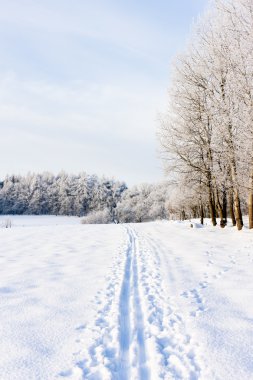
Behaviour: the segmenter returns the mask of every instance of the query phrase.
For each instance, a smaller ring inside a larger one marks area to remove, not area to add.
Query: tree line
[[[127,188],[126,183],[105,178],[99,178],[95,175],[89,175],[85,173],[81,173],[77,175],[73,175],[62,172],[56,175],[47,172],[40,174],[28,174],[24,176],[16,176],[18,175],[7,176],[0,184],[0,214],[22,214],[45,215],[49,214],[56,215],[67,215],[84,216],[93,211],[108,209],[113,219],[114,210],[122,195]]]
[[[243,226],[243,213],[249,214],[249,228],[253,228],[253,37],[253,0],[218,0],[212,2],[208,10],[196,24],[190,41],[184,52],[178,56],[174,63],[167,111],[161,121],[159,136],[162,148],[162,156],[171,183],[176,184],[182,217],[194,213],[203,220],[206,215],[211,218],[213,225],[217,225],[217,217],[219,217],[221,228],[227,224],[227,214],[231,217],[232,222],[240,231]]]
[[[168,184],[165,182],[162,183],[154,184],[144,184],[127,189],[122,195],[114,211],[113,219],[108,209],[101,210],[92,212],[83,218],[82,222],[86,224],[95,223],[99,224],[102,223],[110,223],[114,222],[119,223],[137,223],[167,219],[174,216],[173,211],[170,206],[170,197]]]
[[[24,176],[13,175],[7,176],[0,184],[0,214],[5,215],[21,214],[32,215],[65,215],[82,217],[83,223],[117,223],[142,222],[160,219],[168,219],[170,215],[169,188],[166,182],[158,184],[144,184],[128,189],[125,182],[104,178],[100,178],[95,175],[89,175],[85,173],[81,173],[77,175],[68,174],[64,172],[54,175],[48,172],[38,174],[30,173]]]

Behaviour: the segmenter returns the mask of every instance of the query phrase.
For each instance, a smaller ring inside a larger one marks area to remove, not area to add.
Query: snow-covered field
[[[188,380],[249,380],[253,377],[253,232],[246,229],[240,232],[229,227],[223,230],[207,226],[203,228],[190,228],[189,223],[160,222],[126,225],[80,225],[80,218],[56,217],[11,217],[12,228],[0,228],[0,380],[102,379],[135,380],[183,379]],[[7,217],[0,217],[0,225],[5,226]]]

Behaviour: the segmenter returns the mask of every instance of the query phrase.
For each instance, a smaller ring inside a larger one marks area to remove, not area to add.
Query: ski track
[[[187,332],[185,322],[179,312],[173,299],[167,296],[161,275],[161,263],[159,248],[156,241],[147,236],[139,235],[130,224],[126,227],[127,243],[119,248],[119,252],[115,256],[111,273],[107,279],[108,285],[105,292],[101,291],[93,302],[100,307],[95,322],[87,326],[78,326],[76,330],[81,335],[77,342],[82,346],[82,334],[89,334],[92,342],[88,348],[83,347],[74,354],[73,367],[60,373],[57,378],[67,378],[75,380],[85,379],[90,380],[187,380],[207,379],[202,361],[196,351],[197,344]],[[187,298],[191,296],[198,306],[197,310],[191,313],[194,318],[198,313],[205,310],[203,301],[197,289],[181,294]],[[207,281],[200,284],[200,289],[204,289],[207,285]]]
[[[195,349],[197,343],[193,341],[193,338],[187,333],[184,320],[180,314],[172,297],[166,297],[165,288],[162,280],[161,273],[160,247],[157,244],[151,237],[145,236],[144,240],[140,237],[143,247],[141,258],[143,263],[143,286],[146,294],[148,319],[153,340],[155,341],[155,347],[160,357],[156,371],[157,375],[153,378],[187,380],[207,379],[207,369],[202,364],[198,354]]]

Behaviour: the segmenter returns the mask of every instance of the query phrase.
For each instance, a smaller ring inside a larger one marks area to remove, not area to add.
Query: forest
[[[128,189],[125,182],[104,178],[100,178],[95,175],[89,175],[85,173],[81,173],[77,175],[73,175],[62,172],[57,175],[47,172],[39,174],[28,174],[25,176],[7,176],[0,184],[0,214],[5,215],[11,214],[50,215],[61,215],[78,216],[83,217],[83,223],[106,223],[141,222],[159,219],[167,219],[172,215],[173,211],[170,207],[169,196],[169,188],[166,182],[158,184],[145,184]]]
[[[93,211],[97,211],[106,208],[110,210],[114,209],[122,194],[126,189],[126,183],[103,178],[99,179],[97,176],[84,173],[76,175],[70,175],[64,172],[55,175],[46,172],[41,174],[28,174],[25,176],[7,176],[4,181],[0,183],[0,214],[24,214],[45,215],[49,214],[56,215],[68,215],[83,216]]]

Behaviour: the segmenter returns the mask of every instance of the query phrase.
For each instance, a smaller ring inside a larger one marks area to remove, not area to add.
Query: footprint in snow
[[[206,281],[202,282],[199,283],[200,288],[204,289],[205,288],[208,286],[208,282]]]
[[[209,309],[205,308],[202,304],[197,310],[190,312],[190,316],[195,317],[199,316],[200,314],[208,310]]]
[[[190,316],[195,317],[199,315],[201,313],[208,310],[204,305],[205,301],[205,300],[199,293],[197,289],[191,289],[193,290],[183,292],[181,295],[182,296],[186,298],[187,298],[191,297],[197,304],[198,305],[197,310],[192,311],[188,314],[190,314]],[[206,288],[208,284],[207,282],[203,282],[199,283],[199,285],[201,288],[202,289]]]
[[[77,327],[76,328],[77,331],[80,331],[85,329],[86,328],[86,324],[83,324]]]

